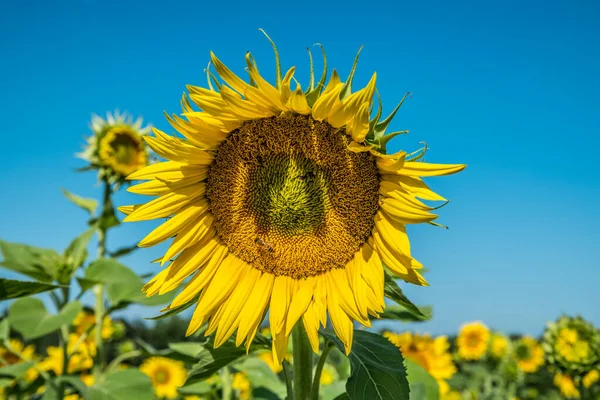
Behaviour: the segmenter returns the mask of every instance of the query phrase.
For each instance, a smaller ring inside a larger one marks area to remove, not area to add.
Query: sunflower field
[[[235,74],[211,51],[204,87],[189,85],[181,100],[181,111],[167,115],[163,131],[119,112],[91,118],[89,139],[79,155],[82,171],[94,176],[101,188],[97,198],[85,198],[64,189],[65,199],[86,212],[80,234],[63,250],[46,249],[0,237],[1,268],[19,279],[0,279],[0,301],[10,301],[0,323],[0,399],[173,399],[404,400],[600,398],[600,330],[580,316],[564,316],[546,326],[543,337],[515,336],[489,329],[483,322],[464,323],[451,338],[401,329],[403,322],[419,323],[433,318],[432,308],[415,305],[402,291],[404,285],[428,286],[426,270],[412,252],[406,225],[425,224],[444,229],[435,219],[449,201],[431,189],[424,180],[460,173],[466,165],[425,162],[428,147],[388,152],[388,141],[408,131],[392,131],[389,126],[407,96],[402,97],[389,115],[384,116],[375,72],[364,87],[353,86],[360,50],[346,78],[328,66],[322,45],[323,71],[316,74],[311,50],[308,82],[295,80],[295,67],[283,71],[277,46],[265,35],[274,50],[275,78],[263,77],[251,52],[245,53],[246,79]],[[156,274],[142,277],[119,258],[168,241],[167,251],[154,261]],[[107,240],[122,224],[142,222],[150,228],[139,243],[108,244]],[[129,308],[159,310],[145,321],[119,317]],[[137,204],[117,204],[114,197],[120,190],[139,195]],[[393,323],[397,331],[382,330],[378,324],[382,319]]]

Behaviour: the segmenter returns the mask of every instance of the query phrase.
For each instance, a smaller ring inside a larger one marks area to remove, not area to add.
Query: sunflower
[[[148,161],[148,153],[142,139],[143,135],[149,133],[151,128],[148,126],[142,127],[142,119],[138,118],[135,122],[129,114],[120,114],[117,110],[114,114],[108,113],[106,120],[96,115],[92,115],[91,127],[93,135],[88,138],[88,145],[79,156],[90,162],[90,169],[99,169],[99,178],[112,183],[121,181],[128,175],[147,165]]]
[[[564,372],[571,376],[581,376],[590,371],[600,367],[600,330],[596,329],[592,324],[581,317],[576,317],[562,316],[555,322],[549,323],[544,333],[544,339],[543,344],[549,364],[559,371]]]
[[[94,312],[88,311],[81,311],[77,316],[73,322],[73,326],[75,327],[75,332],[80,335],[88,331],[91,327],[95,325],[96,319]],[[105,316],[103,320],[101,332],[102,338],[106,340],[111,338],[115,332],[115,329],[112,322],[110,316]],[[89,337],[94,337],[93,329],[92,331],[87,333]]]
[[[495,332],[491,337],[490,342],[489,352],[493,358],[500,359],[504,358],[508,353],[510,349],[510,342],[507,337],[500,333]]]
[[[449,351],[450,346],[446,336],[439,336],[434,339],[429,335],[414,334],[410,332],[406,332],[398,334],[387,332],[383,335],[400,349],[404,357],[413,361],[423,367],[430,375],[436,379],[440,388],[440,393],[444,395],[450,392],[450,388],[447,382],[457,371]]]
[[[566,398],[580,398],[580,393],[576,386],[575,382],[573,378],[565,374],[558,373],[554,377],[554,385],[558,387],[562,395]]]
[[[582,382],[586,388],[590,387],[600,380],[600,371],[596,369],[589,372],[583,377]]]
[[[544,364],[544,351],[540,344],[533,338],[528,336],[525,336],[517,341],[514,352],[518,367],[524,372],[529,373],[534,373]]]
[[[143,362],[139,368],[141,372],[150,377],[156,396],[164,398],[173,399],[178,397],[177,389],[185,383],[187,373],[182,362],[163,357],[150,357]]]
[[[94,360],[97,350],[96,343],[92,340],[83,338],[75,333],[70,333],[68,339],[67,346],[67,350],[69,362],[67,368],[67,373],[71,374],[80,371],[88,370],[93,367]],[[38,364],[41,370],[48,371],[53,371],[58,376],[63,375],[64,361],[64,353],[62,347],[52,346],[48,346],[46,350],[48,356]]]
[[[245,373],[241,372],[238,372],[233,375],[232,384],[232,388],[238,392],[239,396],[238,396],[240,400],[246,400],[250,399],[252,390],[250,381],[248,379]]]
[[[320,385],[326,386],[329,385],[333,384],[334,382],[338,380],[338,375],[336,369],[332,366],[328,364],[325,364],[323,369],[321,372],[320,381]]]
[[[250,84],[238,77],[211,52],[211,61],[223,83],[208,69],[208,89],[189,85],[181,101],[184,116],[166,116],[183,139],[154,129],[155,137],[143,137],[150,147],[167,161],[148,166],[130,175],[128,179],[149,181],[129,188],[130,192],[159,197],[145,204],[121,207],[129,222],[171,217],[138,244],[145,248],[176,237],[159,262],[167,266],[143,288],[147,296],[170,292],[192,276],[169,308],[197,303],[187,333],[192,334],[208,321],[206,336],[215,333],[215,348],[222,344],[237,331],[236,344],[249,347],[268,309],[275,361],[281,364],[292,328],[301,319],[315,353],[319,348],[318,330],[329,318],[347,353],[351,350],[354,320],[370,327],[369,314],[376,316],[384,309],[384,265],[396,276],[419,286],[428,284],[418,271],[423,266],[412,257],[405,225],[434,221],[433,208],[419,200],[446,200],[429,189],[421,178],[461,172],[465,165],[430,164],[421,161],[425,150],[411,154],[401,151],[392,155],[383,154],[387,141],[398,133],[383,134],[395,112],[381,120],[381,103],[375,117],[371,119],[376,73],[362,90],[351,92],[356,61],[345,83],[334,69],[326,84],[327,66],[317,85],[312,75],[306,93],[297,82],[293,89],[295,66],[282,76],[276,47],[276,85],[269,84],[259,73],[251,53],[246,55]]]
[[[24,345],[24,343],[17,339],[9,339],[7,345],[8,346],[0,346],[0,367],[1,367],[19,364],[31,361],[36,361],[38,357],[35,352],[35,345]],[[39,371],[35,367],[31,367],[24,373],[23,377],[26,381],[31,382],[35,381],[39,375]]]
[[[473,322],[462,326],[456,340],[458,348],[458,354],[461,358],[469,360],[479,360],[484,356],[487,350],[490,339],[490,332],[487,326],[480,322]]]

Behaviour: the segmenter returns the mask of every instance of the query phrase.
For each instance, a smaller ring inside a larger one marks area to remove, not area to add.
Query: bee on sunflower
[[[366,86],[354,92],[352,86],[358,55],[345,83],[334,69],[327,81],[327,62],[325,57],[323,74],[317,83],[312,72],[306,91],[294,80],[295,66],[282,73],[277,49],[272,41],[276,58],[275,84],[271,84],[260,74],[252,54],[245,54],[249,83],[239,78],[211,52],[211,63],[217,74],[207,69],[208,88],[189,86],[181,101],[182,115],[166,116],[181,138],[153,128],[154,136],[144,136],[147,145],[166,161],[141,168],[126,179],[148,181],[128,188],[129,192],[158,197],[144,204],[120,207],[128,222],[169,218],[141,241],[139,247],[152,246],[175,237],[159,264],[166,267],[143,288],[147,297],[170,292],[189,280],[171,304],[170,309],[196,303],[187,334],[191,334],[207,323],[206,335],[215,334],[214,344],[217,348],[236,332],[236,344],[249,346],[268,310],[273,343],[273,363],[281,365],[292,329],[300,322],[315,353],[319,350],[318,328],[329,320],[348,353],[352,346],[354,320],[370,327],[369,315],[376,316],[384,310],[384,284],[385,270],[406,281],[418,285],[428,285],[420,272],[422,265],[412,256],[406,225],[435,222],[435,208],[421,201],[446,201],[427,186],[422,178],[454,174],[465,168],[463,164],[434,164],[423,162],[424,152],[384,154],[389,140],[401,132],[385,133],[400,104],[387,118],[381,118],[381,101],[372,118],[377,76],[375,72]]]
[[[98,179],[110,183],[120,183],[124,181],[125,177],[148,164],[148,152],[143,137],[151,131],[150,125],[143,126],[143,121],[141,117],[134,121],[130,114],[116,112],[107,114],[106,120],[93,114],[90,126],[92,134],[88,139],[87,145],[82,153],[77,155],[91,164],[82,170],[94,169],[98,170]]]

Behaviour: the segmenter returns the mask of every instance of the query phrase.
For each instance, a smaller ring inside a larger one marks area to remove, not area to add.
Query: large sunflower
[[[211,53],[211,62],[222,82],[208,70],[208,89],[189,85],[182,99],[183,116],[166,116],[171,124],[184,138],[174,137],[154,128],[155,137],[144,137],[149,146],[168,161],[148,166],[130,175],[127,179],[148,181],[127,189],[134,193],[159,197],[146,204],[120,207],[130,222],[171,217],[139,242],[142,248],[176,237],[159,263],[167,266],[143,288],[148,296],[170,292],[192,276],[169,308],[197,303],[187,334],[193,333],[208,321],[207,335],[215,333],[215,346],[221,345],[237,330],[236,343],[249,346],[268,309],[275,361],[281,363],[292,328],[301,318],[314,351],[319,351],[318,330],[329,319],[349,353],[353,335],[353,320],[369,326],[369,314],[376,316],[384,309],[384,265],[399,278],[418,285],[428,284],[418,271],[423,266],[412,257],[405,225],[430,222],[436,218],[432,208],[420,200],[445,201],[423,182],[422,177],[446,175],[461,171],[465,166],[422,163],[423,151],[411,155],[401,151],[392,155],[384,155],[386,142],[398,132],[385,135],[385,130],[396,111],[381,121],[381,109],[371,118],[376,79],[374,73],[366,87],[353,93],[351,89],[356,61],[346,82],[342,82],[334,69],[326,84],[327,64],[316,86],[312,74],[307,92],[297,83],[293,89],[294,66],[282,77],[276,46],[276,82],[274,86],[262,77],[250,52],[246,56],[249,84],[240,78]],[[192,103],[202,110],[195,112]]]

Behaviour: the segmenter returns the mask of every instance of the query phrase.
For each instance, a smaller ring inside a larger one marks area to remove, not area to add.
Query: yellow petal
[[[408,192],[401,186],[389,181],[381,181],[380,184],[379,193],[385,197],[390,197],[395,199],[405,204],[408,209],[414,209],[425,211],[433,210],[433,208],[428,206],[415,198],[412,193]]]
[[[407,161],[397,173],[402,175],[411,176],[440,176],[453,174],[461,171],[467,166],[463,164],[436,164],[421,162],[411,162]]]
[[[194,246],[185,249],[190,251],[184,256],[183,252],[170,266],[169,273],[159,293],[164,294],[178,287],[185,279],[211,260],[211,258],[216,251],[220,249],[220,245],[213,230],[211,234],[207,234],[201,241]]]
[[[283,275],[281,276],[277,276],[275,279],[271,300],[269,317],[270,323],[270,328],[273,335],[283,330],[285,326],[286,318],[291,298],[290,294],[292,287],[292,278]]]
[[[313,307],[313,303],[311,303],[302,317],[305,330],[312,348],[315,353],[319,353],[319,335],[318,337],[319,322],[317,314]]]
[[[411,177],[400,175],[389,175],[381,175],[383,181],[388,181],[398,185],[408,192],[419,198],[424,200],[439,201],[446,201],[446,199],[431,190],[420,178],[416,177]]]
[[[206,212],[192,224],[187,225],[178,232],[176,236],[161,262],[161,267],[164,263],[165,259],[169,259],[175,256],[180,252],[185,249],[200,242],[205,236],[209,237],[213,237],[217,234],[212,227],[213,218],[211,212]]]
[[[196,261],[192,262],[195,268],[199,268],[194,276],[187,284],[184,288],[171,303],[171,309],[187,303],[202,291],[211,280],[221,263],[229,254],[229,249],[220,243],[211,255],[210,260],[202,266],[198,266]],[[187,249],[192,253],[195,249]],[[197,249],[201,249],[199,245]]]
[[[205,199],[200,199],[184,207],[174,216],[156,228],[143,239],[142,239],[138,245],[140,247],[149,247],[157,244],[174,236],[183,228],[192,223],[196,223],[197,218],[208,209],[208,201]]]
[[[270,110],[249,101],[237,98],[230,89],[225,86],[223,86],[221,90],[221,95],[223,99],[227,104],[231,112],[236,116],[244,120],[250,120],[268,117],[276,114]]]
[[[410,208],[406,203],[394,198],[385,198],[380,201],[380,208],[388,215],[392,218],[402,223],[409,224],[423,223],[435,220],[437,215],[415,208]]]
[[[204,195],[205,189],[205,183],[201,183],[178,189],[170,193],[166,194],[143,205],[136,209],[124,219],[125,222],[140,221],[166,217],[177,211],[187,204],[197,200],[199,197]]]
[[[366,87],[349,96],[340,103],[333,107],[328,115],[327,120],[333,127],[340,127],[345,125],[353,119],[357,114],[360,107],[365,103],[366,103],[370,106],[374,92],[376,83],[376,74],[375,72]]]
[[[227,84],[240,93],[244,93],[244,91],[249,85],[230,70],[211,52],[211,60],[214,65],[216,70],[219,75]]]
[[[130,215],[132,213],[144,204],[138,204],[136,205],[126,205],[117,207],[117,209],[121,212],[126,215]]]
[[[328,304],[330,296],[335,296],[337,302],[346,314],[352,318],[358,321],[362,324],[369,327],[371,326],[370,322],[366,314],[361,314],[359,308],[358,310],[354,296],[350,288],[345,270],[335,268],[326,273]]]
[[[154,180],[138,184],[127,188],[127,192],[143,195],[156,196],[160,196],[177,189],[198,183],[207,178],[208,166],[204,166],[201,172],[195,175],[186,176],[181,179],[173,181],[161,180]]]
[[[310,303],[313,296],[314,290],[316,284],[315,277],[307,277],[309,278],[298,280],[298,290],[292,298],[287,316],[286,327],[286,335],[290,334],[292,329],[300,317],[304,314]]]
[[[189,165],[189,164],[172,161],[168,161],[149,165],[138,170],[127,177],[128,180],[150,180],[159,178],[165,181],[164,175],[167,174],[178,173],[182,178],[186,176],[186,174],[194,174],[207,168],[205,165]]]
[[[246,303],[240,314],[241,316],[238,330],[236,338],[236,346],[239,346],[253,329],[253,327],[258,325],[263,318],[273,289],[273,285],[275,280],[275,276],[269,273],[263,273],[249,295]]]
[[[363,103],[358,110],[357,114],[347,128],[347,133],[351,136],[354,141],[359,143],[364,141],[370,127],[370,121],[369,119],[370,115],[369,111],[370,105],[369,103]]]
[[[288,101],[291,96],[292,92],[291,93],[290,83],[295,71],[295,67],[291,67],[288,71],[282,81],[281,88],[281,94],[280,96],[282,104],[287,105]]]
[[[255,81],[257,85],[259,90],[267,97],[278,110],[282,111],[285,109],[281,101],[280,94],[279,90],[266,81],[259,73],[256,69],[254,65],[250,60],[250,53],[247,53],[246,58],[248,67],[248,71],[251,78]]]
[[[223,304],[224,309],[222,313],[219,317],[219,323],[215,337],[215,348],[223,344],[235,331],[239,325],[242,310],[252,290],[252,288],[259,278],[262,273],[258,270],[249,266],[247,273],[236,287],[231,296]]]
[[[160,156],[170,160],[193,164],[209,165],[213,162],[214,157],[206,151],[194,146],[190,145],[179,139],[168,136],[157,129],[153,127],[153,132],[157,135],[156,137],[144,136],[143,138],[152,150],[153,150]]]
[[[352,346],[353,334],[353,324],[351,319],[342,309],[339,302],[339,294],[335,291],[329,291],[327,299],[327,307],[333,328],[336,334],[344,344],[346,355],[349,354]]]
[[[291,94],[289,99],[287,103],[288,107],[294,111],[300,114],[306,115],[311,113],[311,109],[308,105],[305,95],[302,90],[300,85],[298,85],[295,91]]]
[[[333,107],[340,103],[339,96],[344,84],[338,83],[335,87],[328,91],[325,91],[316,101],[312,108],[311,114],[314,119],[321,121],[325,119],[330,113]]]

